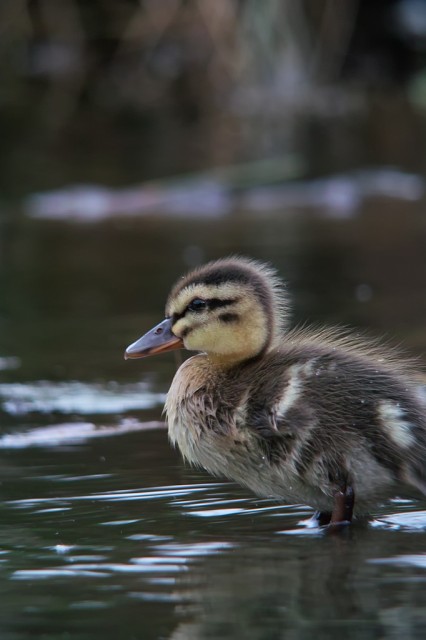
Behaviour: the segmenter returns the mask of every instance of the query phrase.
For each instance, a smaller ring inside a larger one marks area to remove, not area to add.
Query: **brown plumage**
[[[181,347],[202,352],[185,361],[176,374],[167,397],[166,410],[171,441],[178,446],[185,459],[215,475],[228,477],[253,490],[257,495],[274,497],[293,503],[305,503],[320,511],[320,523],[350,521],[354,505],[356,513],[369,513],[379,501],[393,496],[426,494],[426,407],[420,397],[418,380],[410,365],[379,347],[332,330],[288,329],[289,305],[285,289],[272,269],[261,263],[243,258],[230,258],[210,263],[193,271],[177,282],[170,294],[166,306],[166,319],[127,349],[126,358],[137,358]]]

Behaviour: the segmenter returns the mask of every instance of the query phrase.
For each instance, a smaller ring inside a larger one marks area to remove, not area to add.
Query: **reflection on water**
[[[116,424],[108,426],[95,424],[86,422],[77,422],[58,424],[52,426],[35,428],[35,429],[21,431],[15,430],[11,433],[6,433],[0,437],[0,449],[7,449],[24,448],[36,446],[47,447],[53,447],[65,444],[71,444],[82,443],[94,438],[118,436],[126,433],[166,427],[165,423],[157,421],[141,422],[133,418],[123,418]]]
[[[130,410],[145,409],[162,406],[165,400],[165,394],[156,393],[149,390],[148,384],[140,383],[123,385],[113,382],[102,384],[91,384],[74,381],[70,382],[55,382],[39,381],[35,383],[0,383],[0,400],[3,411],[13,415],[24,415],[32,412],[47,413],[59,412],[65,414],[112,414]]]
[[[3,227],[5,242],[0,264],[1,305],[0,312],[0,428],[1,488],[0,516],[0,637],[15,640],[37,637],[86,640],[128,638],[189,640],[201,638],[367,638],[423,638],[426,621],[426,520],[425,503],[396,500],[380,507],[370,523],[357,524],[336,537],[306,526],[313,511],[302,505],[284,505],[257,499],[234,484],[208,478],[204,473],[185,468],[160,425],[162,401],[178,362],[169,356],[124,363],[122,349],[162,317],[164,301],[171,283],[194,262],[235,252],[272,261],[289,283],[295,304],[295,320],[348,324],[393,336],[421,357],[426,352],[426,264],[424,215],[421,204],[388,200],[365,203],[356,218],[328,219],[290,210],[273,214],[239,214],[219,220],[116,220],[90,225],[16,219]]]

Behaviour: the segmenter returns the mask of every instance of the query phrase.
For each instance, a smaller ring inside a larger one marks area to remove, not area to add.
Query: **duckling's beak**
[[[170,318],[166,318],[135,342],[128,346],[124,355],[124,359],[133,359],[140,358],[177,349],[183,348],[183,341],[171,332],[172,322]]]

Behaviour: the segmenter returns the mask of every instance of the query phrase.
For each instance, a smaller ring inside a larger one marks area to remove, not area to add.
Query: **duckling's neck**
[[[209,361],[213,366],[213,367],[221,370],[225,370],[230,369],[241,364],[245,362],[246,358],[237,358],[234,354],[230,355],[218,354],[206,354]]]
[[[215,368],[222,370],[227,370],[241,366],[247,363],[256,361],[264,356],[268,349],[266,345],[259,350],[254,351],[249,349],[246,350],[248,351],[229,354],[208,353],[206,354],[209,361],[213,366]]]

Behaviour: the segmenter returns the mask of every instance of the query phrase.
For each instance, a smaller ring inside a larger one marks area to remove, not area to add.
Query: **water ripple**
[[[391,530],[418,531],[426,531],[426,511],[407,511],[407,512],[387,514],[371,522],[371,526],[375,528],[379,528]]]
[[[31,447],[54,447],[61,446],[65,444],[80,444],[94,438],[111,437],[136,432],[165,427],[164,423],[157,421],[141,422],[135,419],[126,418],[122,420],[117,424],[109,426],[100,426],[87,422],[62,423],[45,427],[41,427],[22,432],[7,434],[0,436],[0,449],[23,449]]]
[[[416,567],[422,569],[426,569],[426,556],[425,552],[420,554],[413,554],[399,555],[392,557],[386,558],[382,558],[370,559],[369,563],[373,564],[377,564],[392,565],[402,567]]]
[[[32,569],[22,569],[14,571],[11,576],[11,580],[42,580],[63,577],[79,578],[80,577],[108,577],[114,574],[126,574],[177,573],[187,570],[185,559],[181,558],[167,559],[159,557],[157,558],[143,558],[132,560],[128,563],[110,563],[106,562],[92,563],[77,563],[69,565],[50,568]]]
[[[165,394],[151,391],[147,383],[122,384],[115,382],[110,382],[106,384],[86,383],[78,381],[64,382],[39,381],[32,383],[0,383],[0,406],[7,413],[20,416],[35,412],[44,414],[54,412],[69,414],[105,414],[118,413],[130,410],[137,410],[154,408],[164,404]]]
[[[63,558],[63,562],[60,566],[29,569],[18,569],[12,572],[11,580],[47,580],[67,578],[106,578],[113,575],[128,574],[143,575],[145,580],[152,585],[167,586],[174,583],[173,575],[188,571],[189,565],[201,558],[217,554],[235,547],[233,543],[222,541],[210,541],[185,544],[169,542],[154,545],[150,548],[155,554],[129,558],[128,562],[115,562],[107,561],[104,555],[69,555],[70,548],[59,553],[59,557]],[[137,598],[159,600],[170,597],[171,594],[147,592],[143,590],[134,594]]]
[[[193,557],[203,557],[219,553],[225,550],[235,548],[236,544],[229,542],[216,542],[204,542],[188,544],[169,543],[152,547],[166,556],[183,557],[187,559]]]
[[[211,483],[205,484],[186,485],[169,485],[149,488],[141,490],[137,489],[114,490],[105,492],[92,493],[85,495],[74,495],[63,497],[49,497],[20,499],[7,501],[5,504],[18,508],[33,508],[40,505],[47,504],[53,504],[62,506],[74,502],[88,501],[93,502],[98,501],[113,502],[111,503],[119,502],[142,501],[156,499],[166,499],[198,493],[207,492],[213,487],[224,486],[224,483]]]

